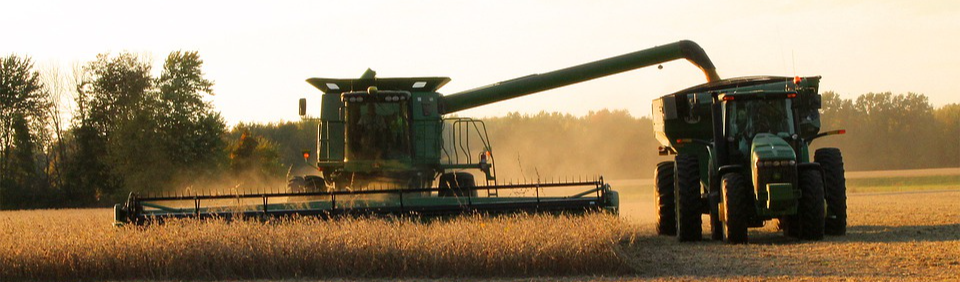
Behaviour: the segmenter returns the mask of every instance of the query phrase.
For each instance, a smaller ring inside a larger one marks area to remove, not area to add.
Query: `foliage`
[[[10,55],[0,59],[0,173],[0,208],[24,207],[18,200],[26,198],[33,191],[43,188],[43,178],[40,177],[42,169],[36,160],[38,149],[42,148],[43,135],[46,134],[45,126],[49,116],[46,110],[50,103],[39,73],[35,70],[32,58]]]

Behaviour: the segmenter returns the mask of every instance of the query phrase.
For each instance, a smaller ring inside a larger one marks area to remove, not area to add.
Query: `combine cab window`
[[[757,133],[771,133],[777,135],[784,133],[788,136],[795,133],[791,108],[790,100],[784,99],[776,99],[774,100],[748,100],[727,102],[725,112],[727,116],[727,137],[742,138],[750,141]]]
[[[400,159],[408,157],[410,153],[409,136],[409,123],[410,116],[409,109],[403,103],[381,102],[357,102],[347,104],[347,139],[348,137],[347,160],[367,160]]]

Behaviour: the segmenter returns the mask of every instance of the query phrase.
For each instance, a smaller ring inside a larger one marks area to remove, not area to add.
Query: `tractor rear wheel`
[[[699,163],[696,155],[684,154],[680,154],[675,159],[675,185],[677,232],[678,240],[682,242],[693,241],[698,241],[702,239],[702,226],[701,189],[699,167]]]
[[[838,148],[822,148],[815,151],[815,161],[821,164],[824,175],[824,196],[826,203],[826,214],[824,232],[828,235],[845,235],[847,223],[846,189],[844,171],[844,165],[841,152]]]
[[[667,161],[657,164],[654,177],[655,183],[655,199],[657,206],[657,215],[656,230],[658,235],[676,236],[677,232],[676,209],[674,186],[674,162]]]
[[[723,206],[724,210],[723,217],[725,236],[728,243],[735,244],[748,243],[748,219],[752,205],[749,194],[746,187],[743,182],[743,177],[738,173],[727,173],[722,176]]]
[[[475,186],[474,176],[472,174],[464,172],[457,172],[453,173],[445,173],[440,176],[439,181],[439,188],[438,197],[477,197],[477,190],[473,189]]]
[[[822,240],[824,235],[824,230],[825,208],[823,179],[819,169],[815,169],[800,170],[799,180],[799,184],[801,191],[801,196],[798,208],[798,215],[799,227],[798,234],[801,240]]]

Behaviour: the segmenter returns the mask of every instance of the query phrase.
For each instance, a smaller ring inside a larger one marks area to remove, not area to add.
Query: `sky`
[[[753,75],[822,76],[821,91],[834,91],[849,99],[868,92],[919,93],[927,95],[934,106],[960,102],[954,81],[960,77],[960,1],[855,1],[632,1],[622,0],[458,1],[2,1],[0,55],[16,54],[33,57],[38,66],[64,68],[91,61],[100,53],[134,52],[152,60],[157,75],[168,52],[179,50],[199,51],[207,78],[214,81],[215,96],[208,98],[229,124],[297,120],[297,99],[308,98],[308,110],[317,111],[321,92],[305,82],[309,77],[357,78],[369,67],[381,77],[445,76],[453,80],[438,92],[448,94],[530,74],[546,72],[686,39],[693,40],[706,50],[722,78]],[[488,117],[510,113],[564,112],[580,116],[601,109],[625,109],[635,116],[649,116],[652,99],[705,81],[703,74],[688,62],[681,60],[649,67],[463,111],[459,116]]]

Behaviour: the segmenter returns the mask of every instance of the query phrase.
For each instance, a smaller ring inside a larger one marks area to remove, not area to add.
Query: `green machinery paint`
[[[818,92],[820,77],[787,77],[759,76],[724,79],[696,86],[653,100],[654,131],[659,142],[661,155],[676,154],[672,172],[658,171],[656,177],[673,176],[672,183],[657,186],[657,195],[669,204],[658,206],[659,224],[676,226],[657,226],[662,235],[676,235],[682,241],[701,240],[700,214],[710,214],[712,239],[724,239],[732,243],[747,243],[747,228],[763,226],[765,220],[777,219],[787,235],[813,240],[821,239],[824,234],[843,234],[838,230],[845,230],[845,185],[842,179],[842,161],[821,164],[810,158],[809,145],[817,138],[845,131],[820,132],[820,117],[821,97]],[[839,150],[830,148],[823,152],[839,158]],[[824,178],[824,174],[838,172],[841,177]],[[842,227],[831,221],[838,221],[842,218]]]
[[[244,215],[255,216],[292,214],[330,216],[353,214],[378,214],[415,213],[426,215],[481,211],[485,212],[614,210],[618,208],[617,193],[599,178],[587,181],[548,183],[503,184],[496,181],[495,158],[482,122],[474,119],[447,116],[460,111],[593,79],[684,58],[701,69],[709,82],[719,80],[714,66],[702,49],[691,40],[673,43],[545,73],[521,77],[447,95],[436,92],[451,79],[443,77],[380,78],[371,69],[355,79],[309,78],[307,82],[322,91],[319,114],[320,126],[317,140],[316,165],[322,176],[299,176],[292,178],[289,193],[231,195],[227,196],[199,195],[164,197],[151,197],[132,194],[126,203],[117,205],[117,221],[141,223],[152,217],[188,217],[229,216],[237,211],[220,211],[222,207],[206,207],[219,199],[244,199],[258,203],[241,205]],[[572,195],[544,197],[539,194],[540,188],[588,186],[586,190]],[[521,197],[499,197],[500,189],[531,189],[537,191],[537,195]],[[175,207],[156,204],[165,201],[193,201],[191,206]],[[487,185],[475,186],[474,175],[467,171],[480,171]],[[284,198],[305,198],[298,203],[276,203]],[[301,114],[306,114],[306,101],[301,99]],[[483,148],[475,152],[468,148],[478,145]],[[362,195],[379,195],[373,201]]]

